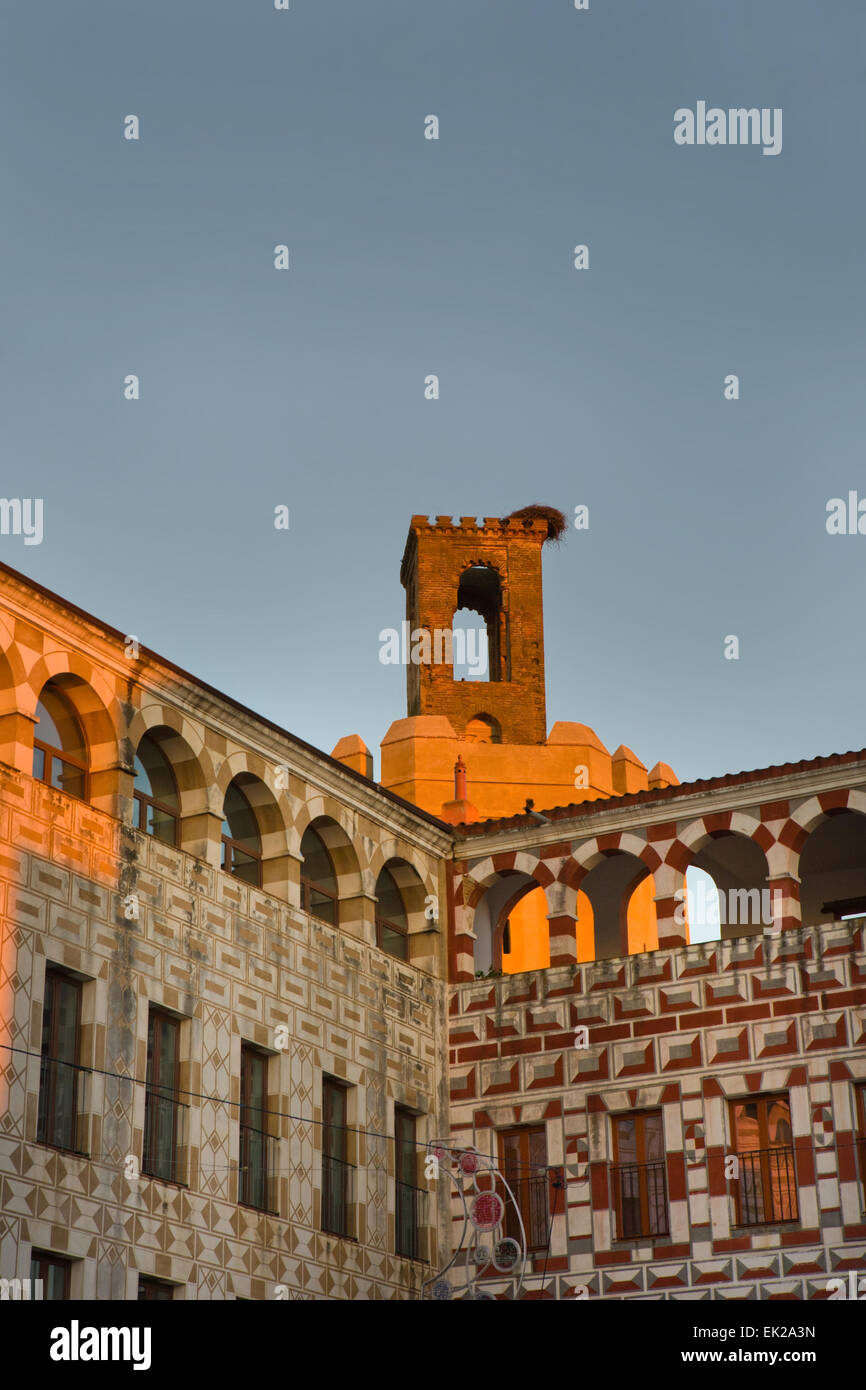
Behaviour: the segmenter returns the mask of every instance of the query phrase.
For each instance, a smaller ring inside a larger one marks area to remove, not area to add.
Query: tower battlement
[[[486,537],[494,537],[537,533],[542,542],[550,538],[549,523],[542,518],[512,515],[503,518],[485,517],[481,521],[476,517],[436,516],[434,520],[422,514],[412,516],[401,567],[401,582],[405,585],[410,553],[417,536],[432,533],[460,533]]]

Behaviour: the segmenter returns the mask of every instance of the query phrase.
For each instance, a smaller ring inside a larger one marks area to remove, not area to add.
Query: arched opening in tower
[[[456,608],[452,620],[453,648],[453,680],[498,681],[503,680],[501,647],[502,589],[500,577],[489,565],[476,564],[464,571],[459,582]]]

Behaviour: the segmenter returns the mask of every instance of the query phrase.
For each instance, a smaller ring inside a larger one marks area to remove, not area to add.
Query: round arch
[[[592,852],[590,866],[580,882],[579,894],[590,904],[592,912],[593,944],[593,960],[604,960],[622,957],[641,951],[656,949],[658,944],[658,929],[655,912],[653,876],[646,862],[629,848],[622,847]]]
[[[0,673],[0,702],[0,710],[5,713],[9,709],[23,708],[19,703],[25,697],[22,688],[28,684],[27,670],[20,646],[16,640],[14,623],[3,613],[0,617],[0,650],[4,664]],[[9,704],[10,691],[14,700]]]
[[[255,815],[261,837],[263,859],[271,859],[288,853],[288,832],[285,818],[276,795],[267,781],[272,767],[259,755],[245,751],[237,751],[223,760],[212,785],[212,802],[216,796],[216,804],[211,806],[221,818],[229,785],[237,780]]]
[[[537,893],[541,895],[542,918],[546,919],[548,911],[545,887],[534,876],[517,867],[496,871],[492,877],[485,875],[486,885],[479,884],[480,895],[475,896],[472,927],[475,935],[475,975],[503,970],[503,957],[513,953],[514,940],[506,939],[506,932],[510,932],[510,917],[522,901]],[[538,914],[529,913],[527,925],[535,921]]]
[[[101,673],[95,672],[90,663],[74,654],[54,653],[36,663],[31,674],[32,683],[28,685],[25,712],[32,721],[31,740],[38,736],[37,709],[47,685],[56,690],[70,709],[81,728],[85,741],[88,791],[86,800],[95,808],[116,816],[120,789],[119,746],[118,731],[109,709],[116,709],[116,703]]]
[[[76,652],[57,649],[43,655],[29,671],[26,686],[22,691],[21,711],[34,719],[42,688],[52,679],[66,679],[74,693],[70,696],[82,721],[92,750],[106,743],[113,744],[115,759],[121,732],[114,712],[117,708],[116,691],[108,675]]]
[[[467,722],[464,732],[464,740],[468,742],[498,744],[502,742],[501,724],[494,716],[480,711],[471,717]]]
[[[205,744],[202,731],[179,711],[169,705],[158,703],[149,703],[137,709],[130,723],[128,735],[131,752],[135,754],[143,737],[148,734],[159,743],[168,759],[177,782],[182,804],[182,814],[186,816],[208,810],[209,790],[217,781],[212,757]]]
[[[415,848],[392,836],[377,843],[369,856],[368,865],[369,876],[374,884],[382,868],[392,859],[404,861],[414,871],[425,890],[425,895],[437,895],[438,883],[435,873],[429,866]]]
[[[4,621],[0,626],[0,736],[0,761],[17,770],[29,775],[32,770],[32,722],[21,712],[22,688],[27,682],[20,653],[11,634],[10,626]]]
[[[404,960],[412,960],[414,938],[427,928],[425,912],[427,896],[424,883],[414,866],[401,857],[393,857],[386,860],[378,872],[375,885],[377,942],[380,948]]]
[[[866,811],[842,806],[825,811],[821,818],[812,818],[812,826],[800,851],[798,865],[802,923],[809,926],[855,917],[866,916]]]
[[[733,813],[724,817],[695,821],[678,837],[687,850],[685,876],[691,939],[698,941],[760,935],[773,921],[769,881],[770,871],[766,848],[769,837],[760,821],[743,813]]]
[[[558,880],[572,890],[579,891],[587,874],[613,854],[625,853],[640,861],[648,872],[654,875],[661,869],[663,862],[654,847],[643,837],[626,831],[610,835],[592,837],[578,845],[561,862]]]
[[[293,829],[297,837],[297,857],[301,859],[301,844],[308,828],[315,830],[327,852],[333,867],[338,889],[339,901],[357,897],[362,891],[362,874],[357,851],[353,840],[345,827],[331,815],[323,812],[317,815],[305,815],[297,820]],[[303,863],[300,869],[303,875]]]

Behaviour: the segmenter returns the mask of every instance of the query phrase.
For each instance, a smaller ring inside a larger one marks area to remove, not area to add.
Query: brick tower
[[[482,526],[472,516],[455,525],[451,517],[437,517],[434,525],[424,516],[413,516],[401,567],[410,635],[422,628],[431,634],[432,660],[407,664],[407,712],[409,716],[441,715],[447,717],[459,739],[472,738],[474,729],[495,743],[530,745],[545,744],[546,724],[542,600],[542,545],[551,536],[547,519],[514,515],[505,519],[485,518]],[[472,609],[486,621],[489,680],[454,680],[452,666],[437,652],[433,634],[450,632],[456,610]]]

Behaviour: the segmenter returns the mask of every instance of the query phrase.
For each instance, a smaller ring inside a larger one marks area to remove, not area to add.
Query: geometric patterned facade
[[[453,969],[463,978],[450,999],[451,1117],[454,1141],[496,1153],[498,1132],[517,1126],[544,1126],[551,1179],[545,1205],[550,1231],[548,1248],[530,1260],[525,1297],[654,1299],[821,1299],[831,1296],[827,1281],[866,1269],[866,1139],[856,1088],[866,1085],[866,919],[802,923],[800,853],[814,828],[865,811],[866,756],[860,754],[706,783],[553,811],[541,826],[525,816],[460,829],[453,893],[456,923]],[[778,922],[734,927],[730,938],[686,945],[673,915],[689,861],[720,832],[730,836],[732,828],[760,845],[768,860],[767,882],[783,888]],[[626,853],[653,869],[662,949],[593,962],[574,960],[574,896],[595,866]],[[735,1182],[726,1177],[726,1161],[734,1151],[730,1104],[769,1094],[785,1096],[790,1109],[797,1219],[738,1225]],[[518,873],[547,895],[552,965],[549,969],[474,981],[472,959],[481,906],[500,880]],[[616,1118],[649,1111],[660,1114],[664,1138],[663,1177],[670,1227],[660,1238],[625,1239],[617,1227],[612,1142]],[[831,899],[833,874],[844,870],[831,851],[821,889]],[[493,1296],[513,1297],[508,1278],[488,1283]]]
[[[866,995],[850,989],[851,975],[866,971],[862,923],[843,923],[824,936],[825,971],[814,971],[815,928],[806,930],[767,963],[764,943],[722,942],[710,953],[698,946],[632,958],[628,975],[623,962],[549,970],[459,986],[451,1018],[453,1139],[492,1153],[497,1129],[545,1124],[550,1170],[564,1169],[565,1183],[550,1187],[550,1255],[535,1257],[524,1288],[567,1299],[582,1285],[590,1296],[672,1298],[826,1298],[827,1280],[854,1269],[866,1271],[866,1216],[858,1162],[853,1082],[866,1079]],[[736,1227],[732,1184],[725,1181],[724,1156],[732,1150],[724,1100],[753,1093],[784,1092],[790,1096],[800,1219],[795,1229],[779,1225],[752,1232]],[[617,1242],[608,1176],[611,1161],[609,1117],[648,1108],[663,1111],[671,1230],[666,1240]],[[801,988],[800,974],[828,974],[838,1002],[822,998],[826,980]],[[574,1048],[574,1027],[588,1025],[589,1047]],[[510,1291],[507,1280],[491,1283],[497,1294]],[[843,1001],[854,993],[861,1001],[859,1008]]]
[[[0,789],[0,1278],[28,1278],[32,1249],[71,1259],[71,1297],[135,1299],[139,1275],[171,1283],[175,1299],[408,1299],[417,1291],[430,1264],[395,1255],[394,1105],[415,1113],[419,1145],[448,1129],[442,1049],[445,999],[443,938],[423,907],[442,893],[446,828],[147,655],[138,661],[132,683],[122,638],[23,581],[7,577],[2,596],[6,676],[0,728],[6,739]],[[46,963],[82,980],[80,1147],[87,1157],[35,1143]],[[180,1021],[180,1086],[186,1102],[177,1183],[134,1175],[142,1152],[148,1007],[164,1008]],[[26,738],[40,690],[49,676],[72,671],[79,681],[70,689],[90,739],[94,806],[34,779]],[[266,1054],[269,1109],[273,1110],[275,1215],[238,1204],[238,1106],[241,1041]],[[131,757],[136,729],[172,729],[181,790],[181,837],[198,852],[164,844],[130,824]],[[323,1076],[348,1083],[351,1240],[322,1233],[320,1222]],[[260,790],[267,888],[259,889],[221,870],[219,858],[220,803],[228,778],[241,768]],[[299,838],[315,817],[332,826],[342,913],[337,929],[301,910]],[[417,880],[417,894],[408,893],[409,959],[396,959],[375,944],[375,878],[385,862],[400,862]],[[421,1217],[420,1254],[436,1259],[448,1229],[433,1192]]]

